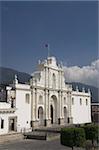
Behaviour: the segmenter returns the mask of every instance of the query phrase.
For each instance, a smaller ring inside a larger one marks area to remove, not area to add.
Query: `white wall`
[[[72,98],[74,98],[74,104],[71,103],[71,111],[73,119],[73,124],[76,124],[89,123],[91,122],[91,109],[90,105],[91,107],[90,98],[90,94],[86,93],[78,92],[74,91],[73,93],[72,91]],[[80,97],[82,100],[82,105],[80,105]],[[86,105],[86,98],[88,101],[88,105]]]
[[[1,102],[0,105],[0,112],[1,110],[0,117],[0,134],[7,134],[9,131],[9,117],[17,117],[17,123],[16,121],[17,131],[19,132],[24,131],[22,132],[27,131],[29,131],[31,128],[30,129],[31,125],[30,127],[31,117],[31,94],[30,87],[29,85],[21,84],[17,84],[15,85],[16,87],[16,96],[15,101],[16,105],[15,103],[16,109],[15,107],[15,112],[12,111],[12,113],[10,110],[12,110],[11,105],[11,104],[5,102]],[[26,94],[29,94],[30,96],[29,104],[27,103],[26,102]],[[4,127],[5,128],[1,129],[1,119],[5,120],[4,121]],[[9,110],[11,112],[9,114]],[[3,112],[4,111],[6,112]]]
[[[4,102],[0,102],[0,109],[7,109],[11,108],[11,104]]]
[[[30,86],[26,85],[27,86],[23,85],[23,89],[22,90],[22,85],[16,85],[16,110],[17,108],[16,113],[17,117],[18,115],[17,124],[17,129],[19,132],[22,131],[27,130],[27,132],[30,128],[31,116],[31,95]],[[26,102],[26,94],[29,94],[30,96],[29,104],[27,103]]]
[[[0,135],[3,134],[7,134],[9,131],[9,117],[15,117],[16,116],[15,113],[0,113]],[[5,120],[4,121],[4,127],[5,128],[1,129],[1,119]]]

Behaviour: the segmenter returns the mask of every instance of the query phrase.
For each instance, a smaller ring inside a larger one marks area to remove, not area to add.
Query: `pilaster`
[[[38,106],[37,99],[37,89],[35,87],[35,120],[38,120],[38,113],[37,104]]]
[[[69,104],[68,102],[68,109],[69,107],[68,112],[68,123],[71,124],[73,123],[73,120],[71,112],[71,93],[72,92],[68,91],[67,96]]]
[[[32,104],[33,111],[32,112],[33,116],[32,120],[35,120],[35,115],[36,117],[35,112],[35,89],[33,88],[32,92],[33,102],[33,106]]]
[[[44,120],[44,125],[47,126],[48,113],[48,98],[47,100],[48,96],[48,92],[46,88],[45,91],[45,107]]]
[[[58,115],[60,119],[61,117],[61,92],[59,90],[58,94],[59,102],[59,114]]]
[[[61,91],[61,117],[63,118],[64,117],[63,110],[63,93]]]

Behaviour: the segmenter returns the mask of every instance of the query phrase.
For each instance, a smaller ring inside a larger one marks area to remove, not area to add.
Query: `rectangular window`
[[[11,108],[14,108],[14,102],[15,101],[11,100]]]
[[[1,119],[1,129],[5,128],[4,127],[4,121],[5,120]]]
[[[88,99],[86,99],[86,105],[88,105]]]
[[[30,95],[28,94],[26,94],[26,103],[29,104],[30,102]]]
[[[72,98],[72,105],[74,105],[74,98]]]
[[[80,97],[80,105],[82,105],[82,99]]]

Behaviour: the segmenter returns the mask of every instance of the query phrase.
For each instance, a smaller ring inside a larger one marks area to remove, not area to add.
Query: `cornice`
[[[14,113],[16,110],[16,108],[6,108],[8,109],[3,108],[5,109],[0,109],[0,113]]]

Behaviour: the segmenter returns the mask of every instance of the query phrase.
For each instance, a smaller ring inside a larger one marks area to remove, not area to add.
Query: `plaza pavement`
[[[18,141],[20,140],[17,141],[9,142],[1,144],[0,145],[0,150],[71,150],[73,149],[64,146],[60,144],[60,140],[59,139],[55,140],[48,141],[40,140],[30,140],[24,139],[26,140],[22,140]],[[75,150],[82,150],[84,149],[75,148]]]

